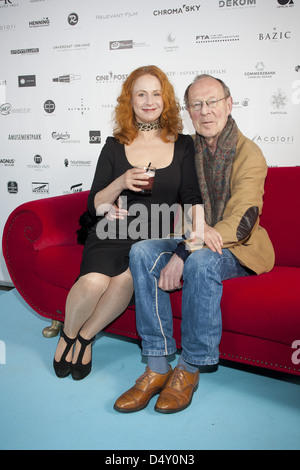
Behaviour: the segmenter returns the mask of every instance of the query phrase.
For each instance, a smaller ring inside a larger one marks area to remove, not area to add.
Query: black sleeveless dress
[[[174,213],[179,204],[198,204],[202,203],[195,167],[194,156],[194,143],[192,138],[188,135],[179,134],[174,146],[174,153],[172,162],[168,167],[157,169],[151,196],[144,195],[128,190],[123,191],[120,196],[123,203],[122,207],[128,210],[129,214],[124,221],[109,221],[104,217],[97,217],[97,223],[89,230],[84,248],[80,272],[80,276],[93,272],[101,273],[112,277],[118,275],[127,270],[129,263],[129,254],[132,244],[138,241],[149,238],[163,238],[172,233],[174,218]],[[92,217],[96,215],[94,204],[95,195],[133,166],[128,162],[125,152],[125,147],[112,137],[108,137],[99,157],[94,178],[88,199],[88,209]],[[170,212],[167,208],[172,208],[171,217],[164,217]],[[151,155],[149,155],[149,163],[151,160]]]

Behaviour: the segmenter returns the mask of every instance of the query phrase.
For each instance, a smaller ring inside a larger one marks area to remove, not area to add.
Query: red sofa
[[[219,358],[300,375],[300,210],[300,167],[269,168],[266,181],[263,213],[260,224],[266,228],[274,245],[276,256],[276,265],[271,272],[257,276],[229,280],[224,282],[224,290],[222,302],[223,332]],[[88,191],[75,194],[60,196],[25,203],[13,211],[6,223],[3,235],[3,252],[10,275],[15,287],[28,304],[39,314],[53,320],[64,321],[64,309],[68,291],[77,278],[83,248],[76,241],[79,217],[85,211]],[[108,332],[133,338],[138,338],[135,323],[135,315],[134,306],[130,306],[120,317],[107,327]],[[174,322],[174,336],[180,349],[181,299],[181,291],[171,293]]]

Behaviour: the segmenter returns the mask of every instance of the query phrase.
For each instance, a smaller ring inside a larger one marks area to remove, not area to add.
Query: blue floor
[[[59,381],[52,370],[52,361],[58,338],[46,339],[42,336],[42,329],[50,323],[36,314],[25,303],[15,289],[0,294],[0,450],[57,450],[61,449],[94,450],[167,450],[270,449],[300,449],[300,377],[267,373],[257,369],[239,368],[222,365],[216,373],[202,375],[191,406],[182,412],[172,415],[162,415],[154,411],[155,397],[145,410],[132,414],[119,414],[113,410],[113,403],[118,396],[133,384],[135,379],[144,372],[145,365],[141,359],[139,347],[135,342],[108,335],[99,335],[93,349],[93,369],[91,375],[82,382],[74,382],[70,377]]]

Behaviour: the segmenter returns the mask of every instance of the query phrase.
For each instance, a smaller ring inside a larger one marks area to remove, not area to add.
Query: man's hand
[[[204,239],[204,244],[210,249],[214,252],[217,252],[222,255],[222,251],[223,241],[221,236],[219,232],[217,231],[212,227],[204,223],[204,233],[201,238],[203,237]],[[198,239],[197,238],[195,232],[192,232],[190,236],[190,243],[193,244],[197,244]]]
[[[164,291],[173,291],[181,288],[181,280],[183,272],[184,264],[183,260],[174,253],[172,257],[167,264],[161,271],[160,278],[158,283],[158,287]]]
[[[210,248],[213,252],[217,252],[222,255],[222,251],[223,241],[221,236],[219,232],[205,223],[204,230],[204,241],[208,248]]]

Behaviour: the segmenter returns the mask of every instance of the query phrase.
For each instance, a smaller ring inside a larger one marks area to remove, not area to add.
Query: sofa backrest
[[[280,266],[287,266],[300,267],[300,167],[272,167],[268,169],[265,187],[264,204],[261,218],[260,225],[266,229],[274,246],[275,254],[275,265]]]

